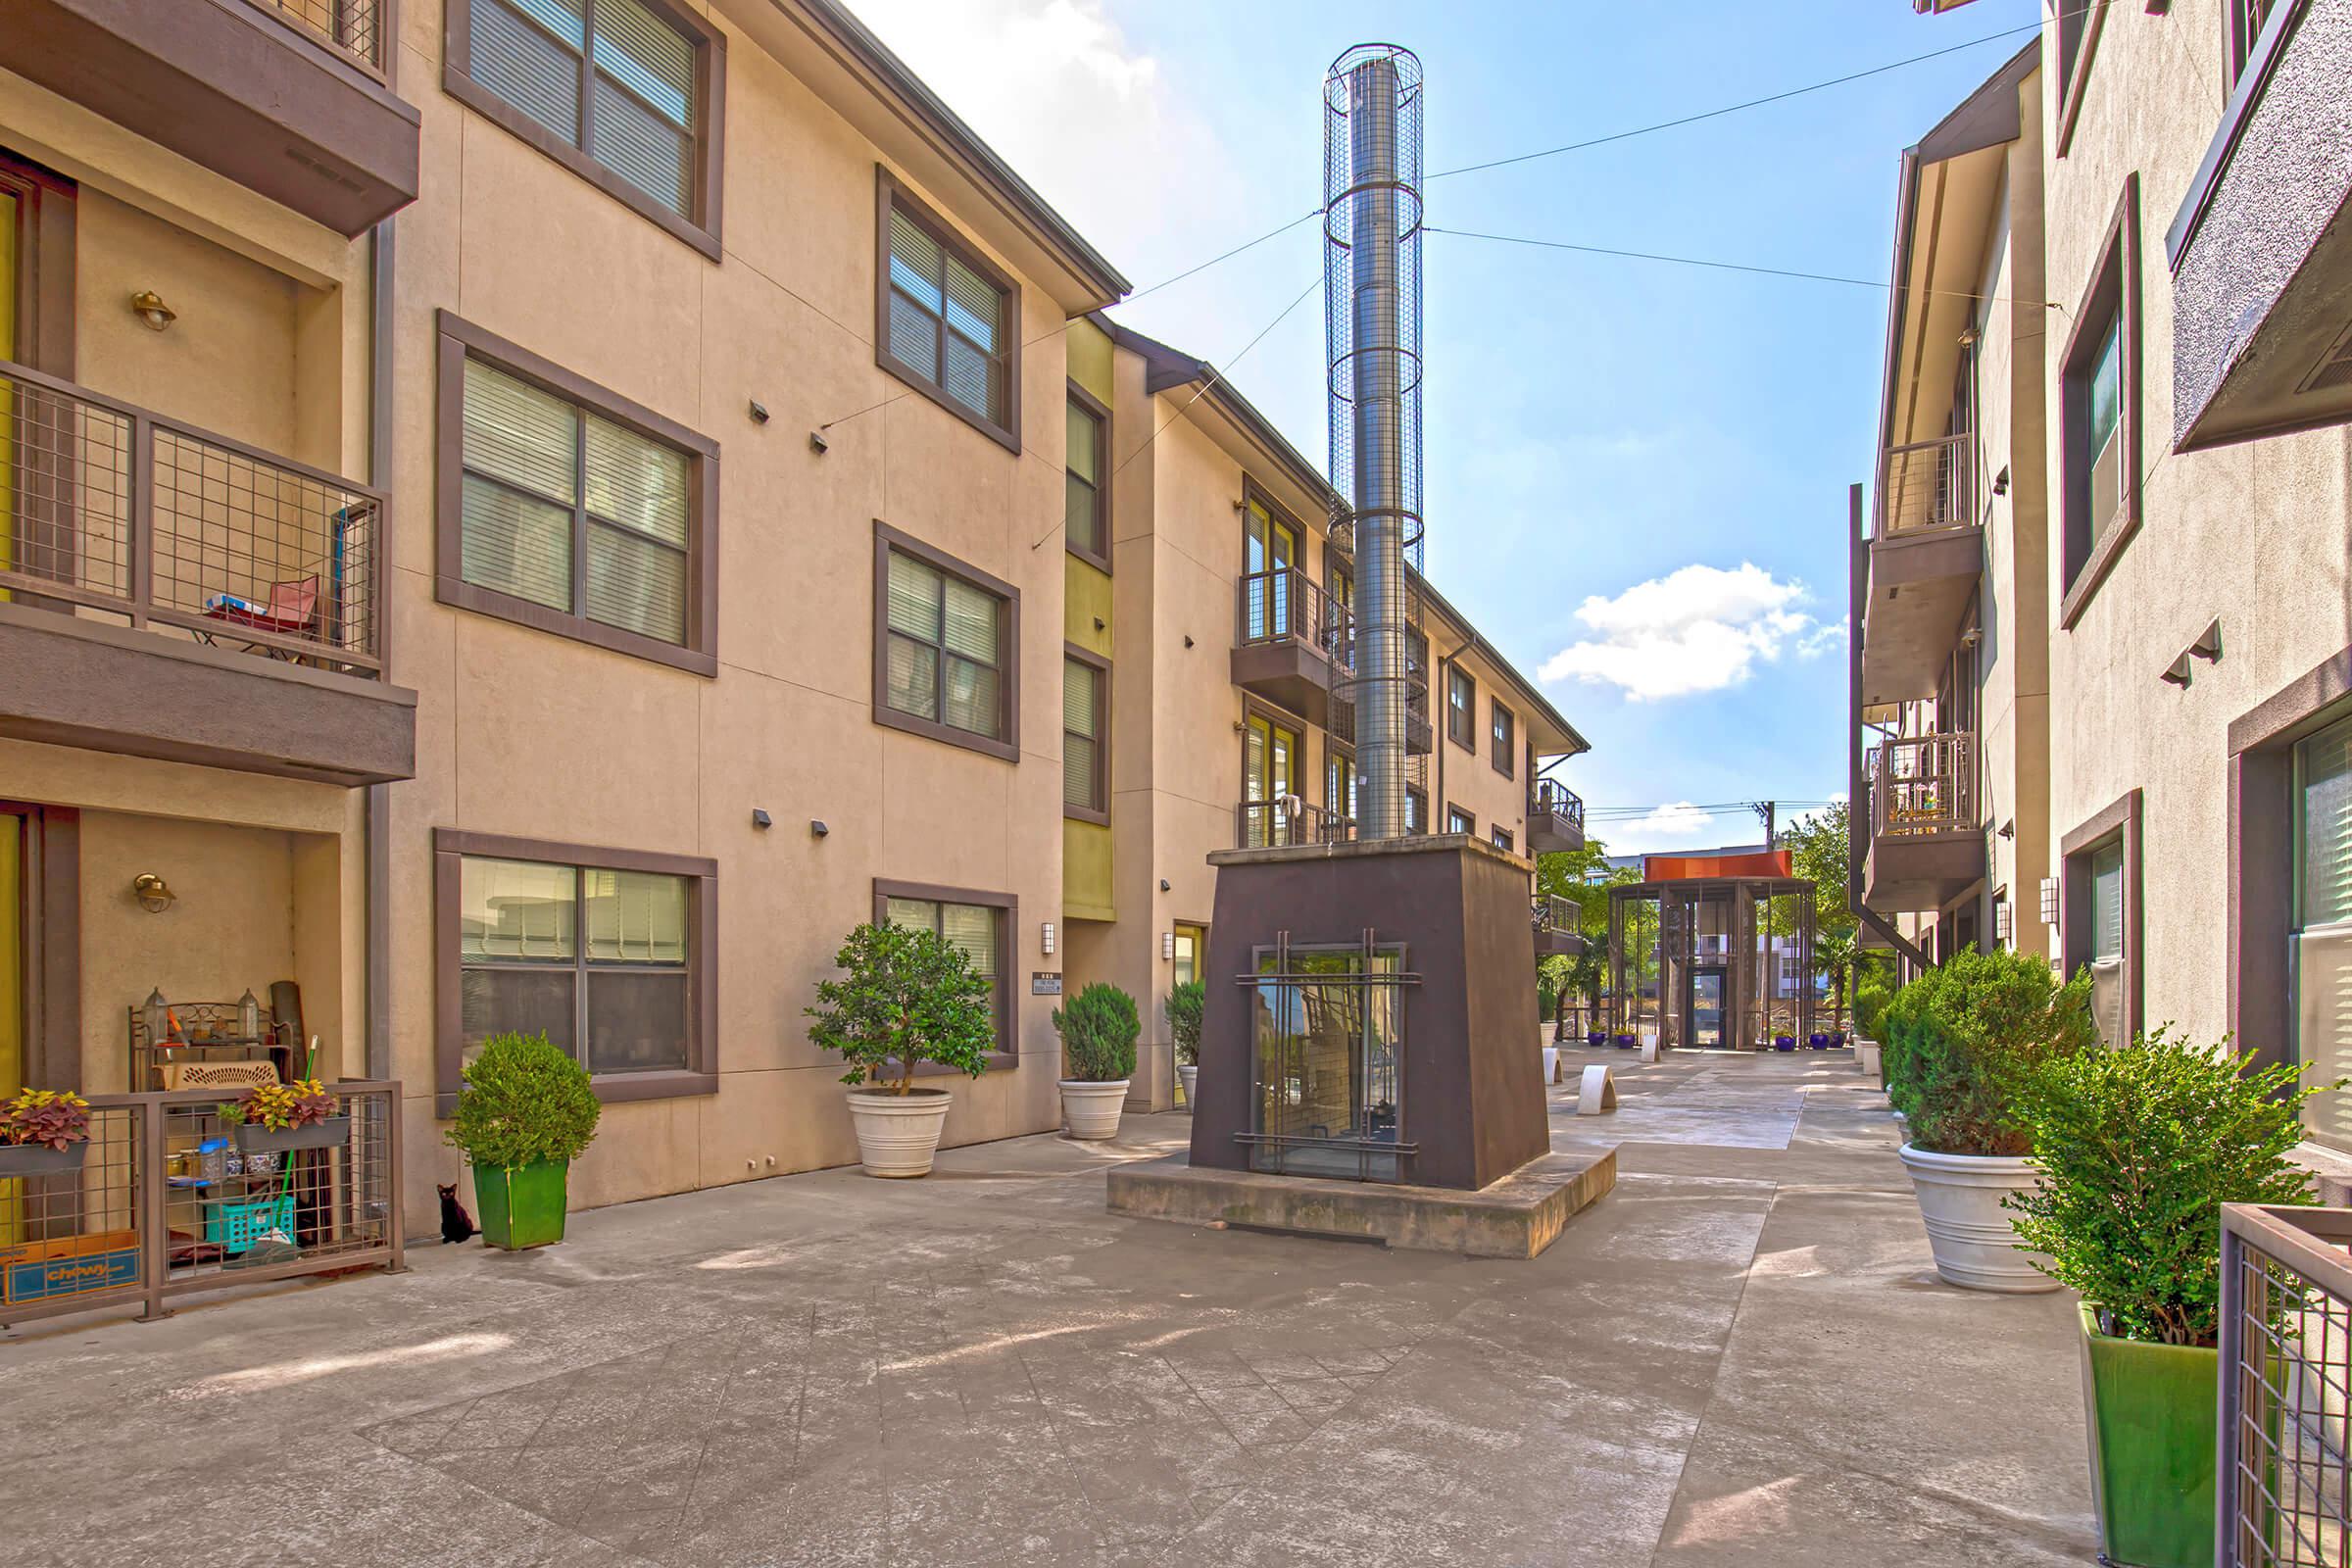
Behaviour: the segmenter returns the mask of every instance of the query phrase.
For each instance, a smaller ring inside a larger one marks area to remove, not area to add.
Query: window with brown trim
[[[437,1082],[445,1112],[454,1106],[462,1068],[495,1032],[542,1033],[585,1065],[601,1098],[614,1100],[715,1093],[717,1072],[715,1032],[716,861],[706,858],[612,850],[440,829],[435,832],[438,1020]]]
[[[2277,9],[2276,0],[2227,0],[2225,89],[2233,90],[2254,52],[2270,14]]]
[[[442,602],[704,674],[715,674],[717,443],[443,312],[440,327],[436,597]]]
[[[1408,786],[1406,794],[1406,831],[1410,834],[1426,834],[1429,830],[1429,803],[1427,793],[1420,789]]]
[[[450,94],[715,261],[719,255],[725,45],[723,34],[703,18],[669,0],[446,0],[444,86]]]
[[[1466,751],[1475,751],[1476,681],[1468,672],[1457,665],[1448,664],[1446,675],[1446,724],[1447,739]]]
[[[1476,820],[1474,814],[1448,803],[1447,810],[1447,820],[1446,833],[1451,834],[1474,834],[1476,830]]]
[[[2070,627],[2139,525],[2141,511],[2138,477],[2141,387],[2138,294],[2137,175],[2127,180],[2061,360],[2061,497],[2064,594],[2059,624]]]
[[[1334,824],[1352,824],[1357,820],[1358,803],[1358,772],[1352,751],[1337,743],[1326,741],[1325,812]]]
[[[2056,155],[2066,156],[2110,0],[2055,0],[2059,70],[2057,77],[2060,94],[2057,126]]]
[[[874,714],[879,723],[1018,762],[1018,589],[877,520],[874,556]]]
[[[1517,748],[1515,714],[1497,699],[1491,703],[1491,762],[1494,768],[1507,778],[1515,777]]]
[[[991,1067],[1017,1067],[1017,1004],[1012,986],[1006,983],[1014,969],[1013,942],[1017,901],[1009,894],[876,879],[873,885],[873,918],[876,923],[893,923],[930,930],[963,953],[988,985],[997,1023],[998,1050],[990,1058]],[[941,1075],[955,1070],[925,1061],[915,1067],[916,1076]]]
[[[1110,703],[1110,668],[1107,662],[1074,645],[1065,646],[1063,704],[1063,766],[1064,815],[1107,826],[1109,807],[1108,768]]]
[[[1491,839],[1494,847],[1507,853],[1515,853],[1515,839],[1512,832],[1497,824],[1491,827]]]
[[[1065,545],[1070,553],[1108,572],[1111,568],[1109,411],[1073,381],[1068,387],[1065,469]]]
[[[2141,916],[2140,903],[2141,797],[2136,789],[2068,834],[2062,839],[2062,939],[2064,971],[2069,977],[2087,971],[2091,979],[2093,1011],[2102,1039],[2112,1046],[2126,1044],[2142,1029],[2140,954]]]
[[[1015,453],[1019,452],[1020,292],[1017,285],[928,206],[898,185],[887,170],[878,168],[876,364]]]

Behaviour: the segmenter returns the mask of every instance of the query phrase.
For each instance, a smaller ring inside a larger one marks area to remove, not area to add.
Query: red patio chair
[[[248,599],[232,594],[216,594],[206,601],[205,615],[222,622],[291,637],[317,639],[318,632],[318,578],[315,575],[271,583],[267,603],[259,605]],[[275,657],[295,657],[281,650],[270,650]]]

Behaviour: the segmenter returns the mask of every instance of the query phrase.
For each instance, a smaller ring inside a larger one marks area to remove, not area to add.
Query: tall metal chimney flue
[[[1354,704],[1357,769],[1356,836],[1367,841],[1399,837],[1408,831],[1407,711],[1415,672],[1410,668],[1408,625],[1422,534],[1421,349],[1422,78],[1418,58],[1394,44],[1362,44],[1340,56],[1327,76],[1325,92],[1325,285],[1331,478],[1344,503],[1333,518],[1333,539],[1353,542],[1354,567],[1352,619],[1333,628],[1335,642],[1350,656],[1340,695]],[[1335,604],[1334,620],[1349,613]]]

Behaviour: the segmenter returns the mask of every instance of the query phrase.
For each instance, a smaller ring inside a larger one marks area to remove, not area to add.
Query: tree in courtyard
[[[1555,1027],[1563,1019],[1572,1001],[1578,1001],[1596,1013],[1607,972],[1609,888],[1641,879],[1638,869],[1608,866],[1606,845],[1591,837],[1579,850],[1544,853],[1538,859],[1538,893],[1564,897],[1578,906],[1577,931],[1584,940],[1584,952],[1576,956],[1556,956],[1545,959],[1541,969],[1553,994]]]
[[[1779,846],[1790,852],[1795,876],[1814,883],[1815,914],[1814,963],[1816,971],[1829,977],[1833,990],[1833,1018],[1844,1018],[1847,989],[1858,956],[1858,920],[1847,906],[1846,897],[1850,848],[1850,816],[1848,804],[1840,801],[1788,825],[1778,834]]]

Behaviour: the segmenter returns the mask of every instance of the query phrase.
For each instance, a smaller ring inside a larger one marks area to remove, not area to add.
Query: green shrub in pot
[[[1193,980],[1176,985],[1167,997],[1164,1006],[1172,1037],[1176,1060],[1180,1065],[1197,1066],[1205,1009],[1205,987],[1202,981]]]
[[[562,1240],[567,1203],[567,1167],[593,1141],[602,1110],[584,1067],[543,1034],[503,1033],[490,1036],[463,1072],[465,1084],[445,1141],[460,1150],[473,1169],[482,1234],[487,1245],[509,1249],[535,1247]]]
[[[1051,1020],[1062,1039],[1068,1074],[1059,1084],[1066,1129],[1073,1139],[1092,1140],[1115,1137],[1135,1063],[1140,1022],[1133,997],[1114,985],[1098,982],[1087,985],[1067,1006],[1054,1010]]]
[[[2148,1568],[2206,1568],[2213,1562],[2214,1470],[2220,1303],[2220,1210],[2223,1203],[2308,1203],[2307,1175],[2288,1159],[2302,1136],[2300,1106],[2320,1086],[2304,1089],[2294,1066],[2253,1069],[2225,1043],[2207,1049],[2158,1029],[2118,1050],[2088,1052],[2051,1061],[2034,1073],[2021,1114],[2039,1173],[2036,1187],[2007,1200],[2021,1245],[2039,1252],[2044,1273],[2079,1292],[2092,1474],[2107,1561]]]

